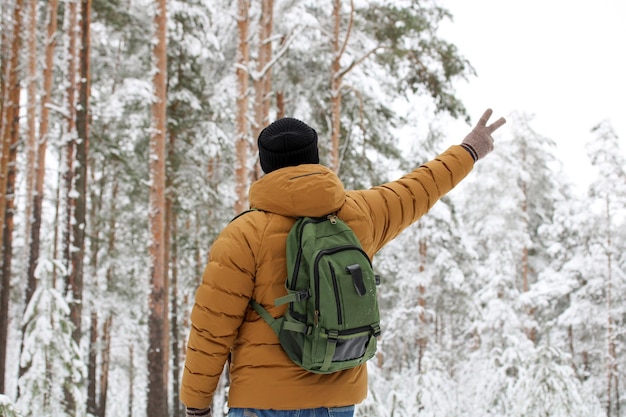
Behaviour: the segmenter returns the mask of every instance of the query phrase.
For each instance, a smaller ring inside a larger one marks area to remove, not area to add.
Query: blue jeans
[[[231,408],[229,411],[228,417],[353,417],[355,408],[354,406],[345,406],[347,407],[324,408],[293,410],[265,410],[253,409]]]

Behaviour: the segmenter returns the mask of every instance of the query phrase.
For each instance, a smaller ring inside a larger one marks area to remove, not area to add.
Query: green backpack
[[[371,262],[353,231],[335,214],[319,218],[304,217],[297,220],[287,238],[287,258],[288,276],[285,284],[288,295],[275,300],[275,305],[290,304],[283,317],[275,319],[259,304],[254,300],[250,302],[255,311],[270,325],[279,338],[281,345],[293,362],[311,372],[325,374],[356,367],[374,356],[380,331],[380,321],[376,287],[379,281],[372,268]]]

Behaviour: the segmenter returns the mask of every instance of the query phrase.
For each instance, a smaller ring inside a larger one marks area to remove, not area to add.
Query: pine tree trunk
[[[12,270],[13,240],[15,204],[15,191],[16,165],[18,141],[17,130],[11,138],[11,143],[9,155],[9,169],[7,173],[6,196],[6,205],[4,219],[4,228],[2,231],[2,270],[1,268],[3,287],[7,289],[2,294],[6,292],[6,296],[9,297],[10,285]],[[5,368],[6,350],[6,336],[1,343],[4,357],[2,367]],[[2,323],[3,328],[3,332],[8,333],[8,324]],[[7,302],[7,317],[8,315],[8,299]],[[6,315],[3,320],[7,320]]]
[[[167,60],[166,43],[166,0],[157,0],[154,24],[156,30],[153,56],[155,68],[153,82],[155,97],[152,107],[152,135],[150,139],[150,192],[149,215],[150,240],[149,245],[151,281],[151,291],[149,301],[149,319],[148,384],[147,415],[151,417],[167,417],[168,409],[167,358],[165,354],[168,348],[164,344],[166,336],[167,300],[164,251],[165,251],[165,197],[166,101]]]
[[[91,242],[90,269],[90,276],[94,277],[94,282],[92,283],[93,291],[96,301],[100,296],[99,287],[97,279],[98,275],[100,246],[102,230],[101,224],[98,220],[98,216],[102,213],[102,204],[103,202],[107,175],[106,160],[101,168],[102,176],[98,182],[99,187],[92,186],[90,198],[91,204],[89,218]],[[98,408],[97,395],[97,361],[100,348],[99,337],[99,312],[97,308],[97,303],[93,303],[91,306],[88,355],[87,372],[87,412],[93,415],[97,415]],[[95,173],[96,169],[93,159],[90,163],[90,180],[92,184],[96,183]]]
[[[92,415],[97,415],[98,406],[96,400],[96,381],[97,377],[96,372],[97,367],[98,345],[98,314],[94,308],[91,313],[89,345],[88,355],[87,376],[87,412]]]
[[[272,35],[273,27],[274,0],[262,0],[261,13],[259,29],[259,46],[256,70],[257,77],[254,79],[253,86],[255,96],[254,113],[254,117],[255,121],[252,127],[252,154],[257,156],[258,148],[256,140],[261,131],[269,123],[269,117],[271,90],[271,68],[266,68],[269,64],[272,58],[272,44],[270,39]],[[252,180],[254,181],[260,178],[262,174],[260,163],[256,162]]]
[[[74,327],[72,336],[75,343],[80,346],[80,342],[82,335],[82,313],[83,291],[84,284],[83,275],[85,248],[86,213],[87,203],[87,176],[89,137],[89,106],[90,84],[90,36],[91,0],[81,0],[81,18],[80,25],[81,47],[79,53],[79,70],[80,80],[78,92],[78,105],[76,111],[76,128],[77,140],[75,146],[76,167],[73,176],[75,188],[74,210],[71,231],[72,241],[71,245],[74,249],[69,252],[70,266],[68,280],[68,286],[70,293],[70,319]],[[69,392],[70,381],[66,381],[66,412],[71,416],[76,414],[76,401]]]
[[[5,259],[10,258],[8,248],[4,247],[5,243],[3,238],[5,228],[10,230],[10,226],[5,226],[5,217],[7,198],[8,171],[10,159],[11,142],[17,127],[18,120],[14,115],[19,109],[19,96],[20,92],[17,68],[21,38],[17,34],[21,33],[22,5],[22,0],[16,0],[14,8],[13,32],[15,35],[11,41],[7,24],[1,32],[2,40],[2,58],[0,64],[1,73],[0,77],[2,84],[0,90],[1,95],[0,100],[0,150],[1,154],[0,161],[0,233],[2,237],[0,244],[2,248],[3,257],[2,274],[0,290],[0,392],[5,392],[6,359],[7,355],[8,323],[11,284],[10,261],[8,265]],[[8,10],[8,4],[3,4],[3,13]],[[7,230],[7,237],[11,231]]]
[[[77,167],[74,172],[75,189],[76,193],[72,234],[73,245],[76,249],[71,254],[70,284],[73,302],[70,306],[70,314],[71,320],[75,327],[73,335],[74,340],[79,344],[81,335],[82,293],[83,289],[83,271],[85,251],[85,239],[87,196],[87,178],[89,135],[89,115],[90,75],[90,34],[91,0],[81,0],[81,44],[79,66],[80,79],[78,105],[76,113],[76,130],[78,139],[76,145],[76,162]]]
[[[4,391],[6,368],[6,357],[8,326],[8,316],[11,285],[11,273],[13,218],[14,167],[16,155],[16,148],[19,132],[19,107],[21,90],[18,70],[19,54],[21,46],[22,16],[23,0],[16,0],[14,7],[12,36],[8,62],[5,73],[7,81],[5,85],[6,91],[4,95],[7,99],[3,106],[2,138],[2,156],[0,160],[0,230],[2,237],[2,306],[0,328],[0,356],[2,372],[0,376],[1,384]],[[28,287],[26,291],[27,302],[30,301]],[[23,338],[22,336],[20,352],[23,345]]]
[[[101,356],[100,379],[100,390],[97,413],[95,415],[98,417],[105,417],[108,394],[108,378],[110,363],[111,337],[111,330],[113,317],[110,313],[104,324],[102,332],[102,343],[103,343]]]
[[[4,119],[2,124],[4,133],[2,140],[2,155],[0,161],[0,230],[4,229],[4,224],[7,196],[7,187],[9,164],[9,156],[12,138],[19,134],[19,125],[20,84],[19,75],[19,53],[21,49],[22,13],[23,0],[16,0],[13,15],[13,34],[11,42],[11,49],[9,57],[9,64],[6,73],[7,81],[6,85],[8,101],[4,105]]]
[[[613,386],[613,383],[617,381],[618,376],[616,346],[613,315],[612,314],[613,305],[612,294],[613,289],[612,270],[612,215],[610,205],[610,198],[607,192],[605,199],[605,212],[607,225],[606,246],[606,258],[607,264],[606,289],[607,327],[606,333],[607,343],[607,354],[606,358],[607,364],[606,370],[607,388],[607,417],[612,415],[619,416],[617,409],[620,405],[615,401],[613,401],[614,397],[618,397],[618,385]]]
[[[580,375],[578,375],[578,368],[577,368],[575,359],[576,357],[574,345],[573,325],[568,325],[567,327],[568,343],[571,359],[571,365],[576,375],[580,378]]]
[[[0,392],[6,392],[5,382],[7,349],[9,301],[10,297],[10,275],[2,273],[2,277],[0,291]]]
[[[284,91],[279,91],[281,92],[277,92],[276,97],[277,115],[277,119],[284,118],[286,113],[284,96]]]
[[[585,350],[581,354],[582,359],[583,375],[583,380],[587,380],[591,375],[591,370],[590,357],[589,352]]]
[[[59,233],[63,226],[60,220],[62,216],[61,198],[61,194],[63,187],[63,176],[59,174],[57,177],[57,182],[56,186],[54,215],[53,226],[53,236],[52,255],[53,259],[57,260],[61,258],[59,251],[59,244],[63,242],[59,242]],[[51,288],[57,288],[57,284],[59,273],[59,268],[55,266],[52,272],[52,281]],[[58,155],[58,166],[61,167],[63,163],[63,155],[61,150]]]
[[[96,417],[105,417],[108,394],[108,382],[110,359],[111,337],[111,331],[113,316],[109,311],[102,330],[102,340],[100,378],[100,392]],[[119,184],[114,173],[110,199],[111,203],[108,229],[109,233],[107,248],[107,253],[111,254],[115,252],[116,236],[116,203],[118,199]],[[113,288],[113,266],[109,265],[107,269],[106,276],[107,281],[106,284],[107,292]]]
[[[0,18],[4,22],[4,30],[0,30],[0,157],[1,155],[1,141],[4,136],[5,121],[4,116],[5,102],[9,99],[6,95],[7,92],[6,83],[8,76],[6,73],[7,67],[7,61],[9,61],[9,27],[6,16],[9,16],[9,1],[0,3]]]
[[[41,101],[41,108],[39,140],[37,154],[35,185],[35,189],[33,199],[33,222],[31,228],[31,235],[28,265],[28,280],[34,280],[34,273],[37,266],[40,253],[40,238],[42,219],[42,204],[43,200],[47,145],[49,130],[49,111],[48,104],[50,103],[52,91],[52,81],[54,61],[54,54],[56,46],[57,18],[58,0],[50,0],[48,4],[48,9],[49,13],[47,27],[47,34],[45,48],[45,59],[43,83],[43,93]]]
[[[171,271],[168,275],[168,283],[171,283],[170,303],[171,305],[170,347],[172,356],[172,383],[173,407],[174,417],[179,417],[185,412],[181,408],[181,403],[179,398],[180,360],[180,352],[178,335],[180,330],[178,324],[178,300],[177,275],[178,271],[177,232],[177,219],[176,208],[177,194],[170,178],[174,177],[174,172],[171,172],[166,181],[168,193],[166,197],[166,252],[165,259],[169,261]],[[168,160],[173,162],[169,164],[173,171],[176,169],[175,160],[176,134],[170,130],[170,136],[168,154]]]
[[[426,288],[424,285],[419,285],[418,288],[419,293],[418,298],[418,304],[420,309],[419,318],[420,330],[421,334],[418,340],[418,372],[422,373],[422,362],[427,345],[428,338],[426,334],[427,330],[427,317],[425,312],[426,308],[426,296],[425,298]],[[425,268],[425,264],[427,260],[427,250],[428,246],[426,241],[420,238],[419,243],[419,249],[420,261],[419,270],[420,274],[424,274]]]
[[[64,18],[65,22],[65,30],[68,34],[67,56],[68,58],[66,100],[67,125],[64,177],[64,184],[65,214],[62,225],[62,231],[63,259],[66,269],[69,270],[71,261],[71,253],[72,243],[71,226],[74,213],[74,200],[71,196],[74,188],[74,175],[73,168],[75,155],[76,123],[76,104],[75,104],[77,72],[77,64],[78,60],[77,56],[78,30],[77,21],[78,7],[77,0],[70,0],[67,4]],[[68,284],[66,276],[66,293]]]
[[[94,414],[97,408],[96,397],[97,384],[96,386],[96,380],[98,349],[98,328],[99,324],[98,315],[95,306],[92,305],[90,316],[87,364],[87,378],[86,382],[87,390],[87,398],[86,405],[88,414]],[[93,284],[93,296],[96,300],[100,295],[98,289],[97,275],[98,263],[98,256],[100,248],[100,228],[96,218],[97,214],[101,211],[101,207],[103,188],[103,180],[99,182],[100,186],[97,194],[94,186],[90,191],[90,207],[88,224],[90,225],[89,235],[91,236],[90,253],[90,262],[88,275],[95,278]],[[95,168],[92,160],[90,161],[92,165],[89,170],[91,176],[90,181],[94,184]]]
[[[25,213],[24,236],[26,240],[26,246],[29,243],[32,211],[32,201],[34,187],[37,144],[36,112],[37,96],[37,2],[31,1],[28,6],[28,30],[27,47],[28,51],[27,70],[27,125],[26,148],[26,161],[25,176],[26,190]]]
[[[529,267],[529,249],[525,244],[522,251],[522,257],[521,261],[522,265],[522,290],[524,293],[528,292],[530,288]],[[522,211],[528,220],[528,207],[529,199],[527,187],[527,182],[522,182],[522,192],[523,196]],[[525,330],[526,336],[534,343],[536,343],[536,326],[532,324],[532,327],[527,327]],[[535,313],[534,308],[530,307],[527,311],[530,321],[533,322]],[[526,150],[523,148],[521,155],[521,160],[526,161]],[[528,233],[530,233],[530,226],[526,220],[526,228]]]
[[[129,382],[128,405],[128,417],[133,417],[134,399],[134,376],[135,372],[134,365],[134,349],[132,343],[129,346]]]
[[[372,49],[357,59],[352,61],[351,64],[344,68],[341,65],[341,60],[344,54],[351,35],[354,21],[355,11],[355,7],[354,0],[350,0],[350,9],[347,25],[343,39],[341,39],[341,0],[334,0],[332,16],[333,20],[333,25],[331,43],[331,47],[333,59],[331,64],[330,83],[331,132],[330,151],[330,168],[338,173],[341,167],[340,148],[341,124],[342,96],[343,78],[357,66],[371,55],[375,53],[379,46]]]
[[[337,172],[339,171],[339,143],[341,123],[341,89],[342,79],[340,74],[341,68],[340,60],[341,60],[340,32],[341,22],[341,0],[333,0],[333,29],[331,42],[332,54],[330,89],[331,93],[331,115],[330,168]]]
[[[237,200],[234,208],[236,213],[241,212],[247,208],[248,174],[248,170],[247,166],[249,145],[248,138],[248,94],[249,76],[248,72],[249,60],[249,0],[238,0],[238,13],[237,17],[238,37],[237,62],[236,70],[237,84],[237,90],[236,107],[237,111],[236,122],[236,164],[235,168],[236,176],[236,188]]]
[[[172,362],[172,378],[173,384],[172,389],[173,393],[174,417],[181,417],[185,411],[181,407],[181,403],[179,397],[180,385],[179,387],[181,358],[180,351],[180,343],[179,336],[180,330],[178,322],[178,271],[177,218],[176,211],[170,209],[171,217],[170,225],[171,235],[171,328],[171,340]]]

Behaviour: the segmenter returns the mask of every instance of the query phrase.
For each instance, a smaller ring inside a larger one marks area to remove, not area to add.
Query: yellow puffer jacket
[[[282,316],[287,306],[274,307],[274,299],[286,295],[284,283],[287,273],[285,256],[287,235],[297,216],[322,216],[335,212],[352,227],[370,258],[388,242],[427,212],[437,200],[449,191],[472,170],[473,160],[467,151],[459,146],[453,146],[444,153],[398,180],[368,190],[346,191],[337,176],[329,169],[320,165],[302,165],[280,169],[266,175],[250,187],[250,206],[264,211],[246,213],[229,224],[214,242],[191,315],[192,323],[181,390],[181,400],[189,408],[204,408],[211,405],[214,392],[225,363],[231,352],[229,403],[230,407],[266,409],[294,409],[353,405],[363,401],[367,392],[367,371],[365,365],[352,369],[325,375],[310,373],[293,364],[280,347],[277,337],[266,322],[248,306],[251,297],[263,305],[275,317]]]

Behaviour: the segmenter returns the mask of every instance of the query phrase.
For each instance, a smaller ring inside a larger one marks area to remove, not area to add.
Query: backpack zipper
[[[327,220],[327,218],[310,218],[310,220],[303,222],[297,232],[299,241],[298,247],[298,251],[294,264],[293,274],[291,278],[291,283],[290,290],[296,290],[297,286],[297,280],[301,262],[302,256],[302,245],[303,231],[304,227],[308,224],[316,223],[320,223]],[[290,302],[289,307],[289,311],[293,314],[295,314],[294,304]],[[316,324],[318,321],[318,317],[319,313],[317,310],[314,320]]]
[[[331,262],[328,262],[329,267],[331,272],[332,281],[335,298],[337,313],[337,320],[339,325],[343,325],[343,320],[342,316],[341,305],[339,299],[340,299],[339,288],[336,275],[335,270]]]
[[[308,224],[315,223],[320,223],[326,220],[326,218],[320,218],[318,219],[312,219],[308,221],[303,222],[300,226],[300,228],[297,233],[299,238],[299,247],[294,266],[293,274],[291,278],[291,290],[295,290],[302,256],[302,241],[303,231],[304,227]]]
[[[360,327],[343,330],[339,330],[338,333],[340,335],[346,336],[355,334],[363,332],[368,332],[371,334],[375,334],[375,332],[372,326],[362,326]]]

